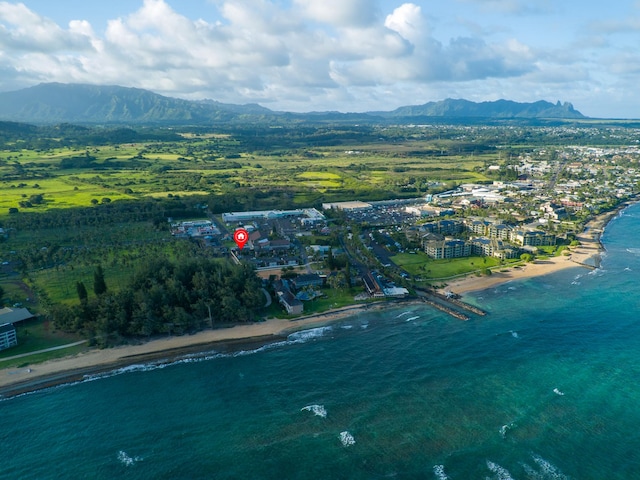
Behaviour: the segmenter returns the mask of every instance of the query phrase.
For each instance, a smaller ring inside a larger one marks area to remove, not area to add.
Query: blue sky
[[[584,114],[595,117],[640,118],[640,97],[635,93],[640,82],[640,0],[600,2],[567,0],[439,0],[406,2],[391,0],[111,0],[99,2],[73,0],[26,0],[22,2],[0,1],[0,91],[14,90],[47,81],[112,84],[149,89],[162,94],[190,99],[209,98],[228,103],[259,103],[271,109],[295,111],[329,110],[350,111],[385,110],[447,98],[464,98],[481,101],[503,98],[519,101],[569,101]]]

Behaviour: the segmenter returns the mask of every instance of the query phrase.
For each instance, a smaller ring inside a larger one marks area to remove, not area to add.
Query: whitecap
[[[519,335],[516,331],[510,331],[510,334],[511,332],[512,337],[516,338],[520,338]]]
[[[607,271],[599,267],[592,270],[588,273],[588,275],[597,276],[603,276],[605,272]]]
[[[288,342],[302,343],[311,340],[319,338],[323,336],[327,333],[333,330],[331,326],[326,326],[305,330],[304,330],[290,334],[287,338]]]
[[[631,268],[627,267],[625,267],[624,271],[632,271]]]
[[[562,396],[566,395],[557,388],[554,388],[553,391],[556,395]]]
[[[444,470],[444,466],[442,465],[435,465],[433,468],[434,475],[436,476],[438,480],[449,480],[449,478],[446,474]]]
[[[407,318],[405,321],[407,322],[415,320],[421,317],[418,316],[414,316]]]
[[[340,433],[340,438],[342,445],[346,447],[354,445],[356,443],[354,438],[351,433],[347,431],[344,431]]]
[[[544,474],[544,478],[548,479],[561,480],[568,480],[569,477],[565,475],[556,467],[549,462],[538,455],[532,453],[532,457],[534,461],[539,467],[540,471]]]
[[[487,466],[490,471],[496,474],[496,480],[513,480],[513,478],[509,472],[503,467],[497,464],[487,460]]]
[[[127,466],[131,466],[140,461],[144,459],[143,458],[138,456],[134,457],[129,456],[127,453],[121,450],[117,453],[117,458],[123,465]]]
[[[507,432],[510,430],[514,429],[517,425],[514,423],[510,423],[502,426],[499,431],[503,439],[506,438]]]
[[[345,330],[351,330],[353,327],[353,325],[342,325],[341,328]]]
[[[309,411],[313,413],[317,416],[319,416],[323,418],[326,418],[327,414],[327,412],[324,406],[315,404],[313,405],[306,406],[301,409],[301,411]]]
[[[401,313],[395,317],[396,319],[408,314],[412,312],[408,311],[406,311]]]

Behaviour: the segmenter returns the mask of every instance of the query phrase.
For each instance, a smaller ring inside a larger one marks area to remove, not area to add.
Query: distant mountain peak
[[[91,123],[106,124],[110,123],[131,124],[204,124],[242,122],[287,121],[347,121],[378,122],[382,121],[409,122],[418,117],[489,119],[567,119],[586,118],[569,102],[553,104],[543,100],[531,103],[520,103],[504,99],[477,103],[468,100],[448,98],[444,100],[420,105],[402,107],[390,112],[370,112],[359,114],[350,114],[335,112],[313,112],[302,114],[275,112],[257,104],[236,105],[223,103],[209,99],[194,101],[164,96],[144,89],[111,85],[43,83],[17,91],[0,93],[0,120],[36,123]]]
[[[395,117],[414,117],[418,116],[433,117],[471,117],[511,119],[526,118],[586,118],[581,113],[574,109],[573,105],[568,102],[563,103],[559,101],[555,104],[542,100],[531,103],[519,103],[514,101],[502,99],[494,101],[474,102],[462,99],[454,99],[448,98],[437,102],[429,102],[422,105],[401,107],[384,115]]]

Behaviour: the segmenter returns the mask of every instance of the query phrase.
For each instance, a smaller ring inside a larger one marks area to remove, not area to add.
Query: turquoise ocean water
[[[541,278],[513,282],[465,297],[491,313],[464,323],[424,306],[409,306],[357,316],[325,328],[296,333],[286,342],[232,355],[193,359],[170,365],[140,366],[80,383],[0,401],[0,479],[86,478],[177,479],[430,479],[640,479],[640,205],[634,205],[610,223],[603,238],[607,249],[600,269],[592,271],[578,267]]]

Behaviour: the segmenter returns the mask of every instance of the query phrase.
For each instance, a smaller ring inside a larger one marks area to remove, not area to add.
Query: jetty
[[[454,317],[461,320],[466,321],[471,318],[453,307],[453,303],[445,296],[437,295],[433,292],[420,287],[415,287],[416,293],[421,300],[429,305]]]
[[[459,299],[456,294],[450,295],[446,295],[436,292],[431,293],[437,297],[458,307],[473,313],[480,316],[486,316],[487,312],[473,305],[467,303]]]
[[[421,295],[420,296],[423,302],[460,320],[465,321],[469,320],[470,317],[462,313],[447,306],[437,302],[429,299]]]

